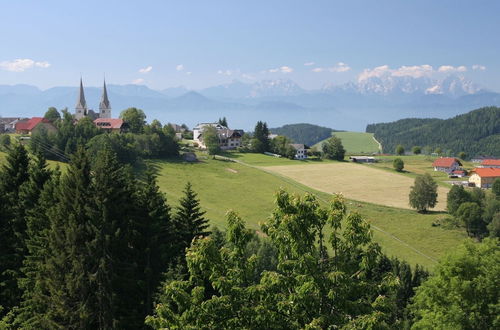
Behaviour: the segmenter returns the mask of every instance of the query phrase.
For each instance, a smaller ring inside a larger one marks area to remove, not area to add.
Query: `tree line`
[[[377,140],[382,144],[384,153],[392,153],[400,144],[406,151],[415,146],[421,146],[423,151],[430,153],[438,149],[440,153],[450,156],[456,156],[462,152],[471,157],[478,155],[486,155],[500,157],[500,114],[500,107],[485,107],[446,120],[436,119],[405,119],[389,123],[371,124],[367,126],[366,132],[374,133]]]
[[[130,108],[123,111],[120,116],[125,122],[128,128],[126,132],[120,133],[107,133],[96,126],[90,118],[85,117],[75,123],[73,115],[66,110],[62,110],[62,117],[55,108],[50,108],[44,116],[53,122],[57,129],[56,133],[50,133],[42,128],[34,131],[30,141],[30,147],[36,152],[41,152],[48,159],[67,161],[76,150],[78,145],[86,145],[91,149],[93,154],[97,154],[101,147],[106,144],[112,148],[122,162],[133,163],[139,158],[158,158],[176,156],[179,152],[179,145],[175,138],[175,132],[169,124],[164,126],[157,120],[153,120],[150,125],[145,122],[146,116],[142,110],[135,108]]]

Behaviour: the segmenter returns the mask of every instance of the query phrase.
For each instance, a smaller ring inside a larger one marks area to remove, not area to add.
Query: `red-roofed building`
[[[448,157],[442,157],[435,160],[432,165],[434,167],[434,171],[440,171],[445,172],[449,174],[456,170],[461,170],[461,166],[462,166],[461,162],[456,158]]]
[[[46,129],[49,133],[57,131],[57,128],[47,119],[40,117],[33,117],[32,119],[16,122],[15,127],[16,133],[21,134],[27,134],[31,135],[33,131],[42,127]]]
[[[98,127],[109,132],[123,132],[128,126],[122,119],[106,118],[99,118],[95,120],[94,119],[94,124]]]
[[[477,187],[486,188],[490,188],[495,180],[495,179],[500,178],[500,168],[475,168],[471,173],[469,179],[469,183],[473,183]]]
[[[500,160],[498,159],[484,159],[481,163],[480,167],[479,165],[478,167],[483,168],[500,168]]]

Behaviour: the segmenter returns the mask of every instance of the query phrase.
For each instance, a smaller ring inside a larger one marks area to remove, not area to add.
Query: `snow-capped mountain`
[[[222,99],[253,98],[276,96],[293,96],[306,93],[306,91],[293,81],[288,79],[279,79],[277,80],[264,80],[253,83],[246,83],[236,80],[228,84],[221,85],[208,88],[201,90],[200,93],[208,97]]]
[[[387,96],[404,94],[427,95],[442,95],[455,98],[461,96],[475,94],[483,90],[479,86],[468,80],[462,75],[450,75],[438,78],[427,76],[414,77],[410,76],[380,75],[381,76],[361,77],[358,81],[340,85],[327,84],[323,86],[322,90],[327,93],[346,92],[357,93],[367,95],[374,95]]]

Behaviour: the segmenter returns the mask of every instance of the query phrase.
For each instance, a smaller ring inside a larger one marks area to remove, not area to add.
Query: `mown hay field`
[[[266,170],[285,176],[305,185],[317,190],[328,193],[341,193],[346,197],[350,199],[399,208],[410,208],[408,200],[410,189],[414,182],[414,179],[398,174],[359,164],[344,162],[337,162],[325,164],[309,164],[301,166],[279,166],[265,167]],[[446,197],[449,189],[441,186],[438,186],[438,205],[432,210],[443,211],[446,207]]]

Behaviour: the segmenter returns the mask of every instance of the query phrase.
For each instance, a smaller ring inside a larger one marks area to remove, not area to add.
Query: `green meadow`
[[[353,132],[333,132],[332,135],[338,137],[342,140],[342,144],[346,150],[347,154],[370,154],[379,152],[379,146],[373,137],[373,133]],[[320,149],[325,140],[319,142],[314,146]]]

